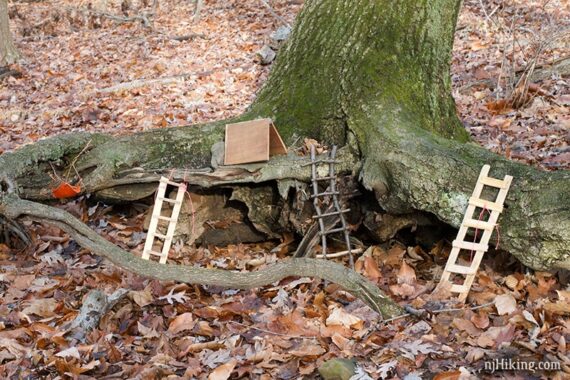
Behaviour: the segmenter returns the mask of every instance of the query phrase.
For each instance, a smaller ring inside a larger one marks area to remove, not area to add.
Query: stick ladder
[[[169,252],[172,242],[186,190],[186,184],[181,184],[169,181],[169,178],[161,177],[158,188],[154,206],[142,256],[142,259],[149,260],[151,255],[159,257],[159,263],[164,264],[167,262]],[[162,216],[162,209],[164,202],[173,204],[173,209],[170,217]],[[168,184],[178,188],[176,198],[173,199],[166,197],[166,191]],[[159,221],[166,221],[168,224],[166,235],[157,232]],[[160,239],[163,243],[161,252],[154,251],[153,246],[156,239]]]
[[[337,189],[336,181],[337,179],[335,170],[337,146],[334,144],[329,154],[329,158],[325,160],[317,160],[315,146],[311,145],[310,151],[311,163],[311,171],[313,192],[312,197],[316,215],[312,218],[317,220],[319,227],[319,234],[321,238],[321,244],[323,257],[327,259],[327,235],[342,232],[343,234],[351,267],[354,268],[354,261],[351,246],[349,233],[347,229],[347,223],[344,214],[350,211],[350,209],[342,209],[338,196],[341,194]],[[333,210],[329,212],[323,212],[320,205],[326,196],[332,197],[332,202]],[[319,177],[317,167],[318,163],[328,163],[329,167],[329,171],[328,176],[323,177]],[[323,219],[328,217],[337,217],[338,219],[333,225],[327,228]],[[319,181],[328,181],[330,186],[323,192],[319,192]],[[340,223],[340,227],[335,227]]]
[[[481,171],[465,214],[456,239],[452,244],[452,249],[438,287],[446,283],[450,283],[450,278],[452,274],[460,275],[465,277],[463,284],[457,284],[451,283],[450,289],[452,293],[459,293],[458,297],[460,301],[465,301],[470,290],[483,257],[488,248],[488,244],[500,214],[503,210],[503,205],[510,187],[513,177],[506,175],[503,180],[496,179],[488,176],[490,169],[490,165],[484,165]],[[495,202],[481,199],[481,194],[485,185],[490,187],[499,189]],[[462,265],[457,263],[461,250],[467,250],[475,253],[472,261],[469,266]],[[466,235],[469,228],[483,231],[481,239],[478,243],[465,241]],[[488,220],[484,221],[475,219],[474,214],[477,208],[482,208],[482,215],[486,210],[490,214]]]

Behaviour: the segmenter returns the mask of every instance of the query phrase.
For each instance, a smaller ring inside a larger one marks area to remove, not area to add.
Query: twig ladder
[[[490,165],[484,165],[481,171],[465,214],[456,239],[452,244],[452,249],[438,287],[450,282],[450,278],[452,274],[464,275],[465,279],[463,285],[451,283],[450,289],[452,293],[459,293],[458,297],[460,301],[465,301],[470,290],[483,257],[488,248],[488,244],[500,214],[503,209],[503,205],[510,187],[513,177],[506,175],[503,180],[496,179],[488,176],[490,169]],[[495,202],[481,199],[481,194],[485,185],[486,186],[499,189]],[[472,261],[469,266],[461,265],[457,263],[458,258],[461,250],[467,250],[475,253]],[[470,242],[464,241],[469,228],[473,228],[476,230],[475,237],[479,229],[483,231],[480,242]],[[474,219],[474,214],[477,207],[482,209],[481,216],[485,210],[489,212],[489,217],[486,221]]]
[[[313,194],[311,196],[316,213],[313,219],[317,219],[321,240],[322,256],[327,259],[327,240],[326,235],[342,232],[343,234],[351,267],[354,268],[353,250],[351,248],[350,237],[347,228],[348,226],[344,214],[350,211],[350,209],[342,209],[338,196],[341,194],[337,189],[336,181],[337,179],[335,170],[337,146],[333,145],[329,154],[329,158],[324,160],[317,160],[315,146],[311,144],[310,149],[312,182]],[[327,196],[331,196],[333,204],[333,211],[323,213],[320,205]],[[329,167],[329,171],[328,176],[322,177],[318,177],[317,163],[328,163]],[[339,219],[329,228],[326,227],[323,218],[334,216]],[[319,181],[328,181],[330,186],[323,192],[319,192]],[[339,222],[341,226],[336,228]]]
[[[172,242],[181,208],[186,190],[186,184],[181,184],[169,181],[169,178],[161,177],[158,188],[154,206],[142,256],[143,259],[150,260],[150,255],[159,256],[159,263],[164,264],[167,262],[169,252]],[[162,208],[164,202],[173,204],[173,209],[170,217],[162,216]],[[166,197],[166,191],[168,184],[178,188],[177,194],[175,199]],[[157,232],[159,221],[166,221],[168,224],[166,235]],[[163,244],[161,252],[157,252],[153,250],[154,241],[158,238],[163,240]]]

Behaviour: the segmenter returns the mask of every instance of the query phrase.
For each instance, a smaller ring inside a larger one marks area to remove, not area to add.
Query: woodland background
[[[0,244],[0,376],[6,378],[50,378],[76,376],[87,378],[230,378],[292,379],[317,377],[317,368],[326,360],[338,357],[356,358],[362,371],[373,378],[458,378],[462,372],[482,370],[484,361],[499,358],[559,361],[564,371],[548,374],[549,378],[565,378],[570,371],[566,340],[570,338],[570,292],[566,290],[567,273],[533,272],[500,251],[487,255],[469,301],[485,307],[439,313],[422,320],[404,318],[385,323],[365,305],[333,285],[307,279],[290,279],[257,291],[236,291],[153,281],[125,272],[84,250],[57,229],[30,222],[34,245],[21,252]],[[262,65],[257,51],[272,43],[270,34],[286,23],[292,24],[303,1],[206,0],[198,16],[191,1],[161,0],[155,9],[150,1],[79,2],[60,0],[9,2],[12,32],[23,59],[0,76],[0,154],[48,136],[75,131],[102,131],[119,134],[223,119],[243,112],[265,80],[272,65]],[[452,70],[455,100],[463,122],[478,143],[503,156],[549,170],[562,170],[570,168],[570,88],[567,75],[550,75],[547,68],[569,59],[570,2],[564,1],[469,1],[464,2],[457,29]],[[356,268],[379,285],[393,298],[419,307],[440,302],[430,294],[447,258],[450,242],[443,240],[431,247],[416,245],[410,237],[398,236],[386,245],[371,247]],[[148,204],[114,207],[81,199],[63,206],[107,239],[126,249],[140,251],[144,241],[143,220]],[[177,244],[173,258],[176,263],[243,270],[270,263],[293,249],[291,235],[259,244],[196,248]],[[68,329],[84,301],[84,296],[95,288],[109,295],[121,288],[129,291],[103,318],[98,328],[84,336]],[[518,77],[531,61],[545,76],[534,80],[527,97],[513,101]],[[508,378],[536,378],[545,374],[517,373]]]

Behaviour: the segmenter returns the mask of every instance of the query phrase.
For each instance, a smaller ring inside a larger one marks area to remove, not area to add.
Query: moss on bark
[[[515,179],[501,221],[501,245],[527,265],[537,269],[570,268],[570,172],[548,173],[507,161],[468,142],[467,135],[456,116],[450,88],[449,65],[455,25],[460,4],[459,0],[313,0],[306,3],[288,44],[281,53],[270,78],[256,101],[240,120],[261,116],[274,118],[281,133],[290,143],[296,136],[316,138],[326,143],[342,144],[354,137],[359,148],[347,150],[361,153],[362,167],[358,174],[364,186],[374,191],[380,204],[391,213],[409,213],[417,210],[430,212],[451,225],[458,226],[480,169],[483,164],[492,164],[494,176],[513,175]],[[157,177],[145,177],[149,171],[210,167],[210,146],[223,139],[223,122],[211,125],[150,131],[115,140],[98,137],[97,143],[76,163],[84,176],[87,190],[100,189],[108,183],[122,185],[121,176],[128,169],[141,169],[146,182]],[[78,135],[26,147],[18,152],[0,157],[0,169],[10,178],[12,163],[18,167],[13,177],[20,184],[30,182],[29,175],[40,170],[22,170],[27,166],[64,156],[69,160],[89,137]],[[299,167],[298,156],[273,160],[264,168],[254,166],[217,172],[193,178],[194,183],[209,186],[233,183],[259,182],[281,178],[303,178],[304,174],[295,172]],[[32,181],[35,188],[50,182],[39,175]],[[65,140],[71,148],[56,150],[55,145]],[[54,150],[40,154],[45,146],[52,146]],[[239,175],[230,170],[244,170]]]

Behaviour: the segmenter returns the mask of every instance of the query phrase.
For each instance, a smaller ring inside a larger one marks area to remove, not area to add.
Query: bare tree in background
[[[7,0],[0,0],[0,66],[3,66],[15,63],[20,57],[20,55],[13,42],[9,26],[8,7]]]

